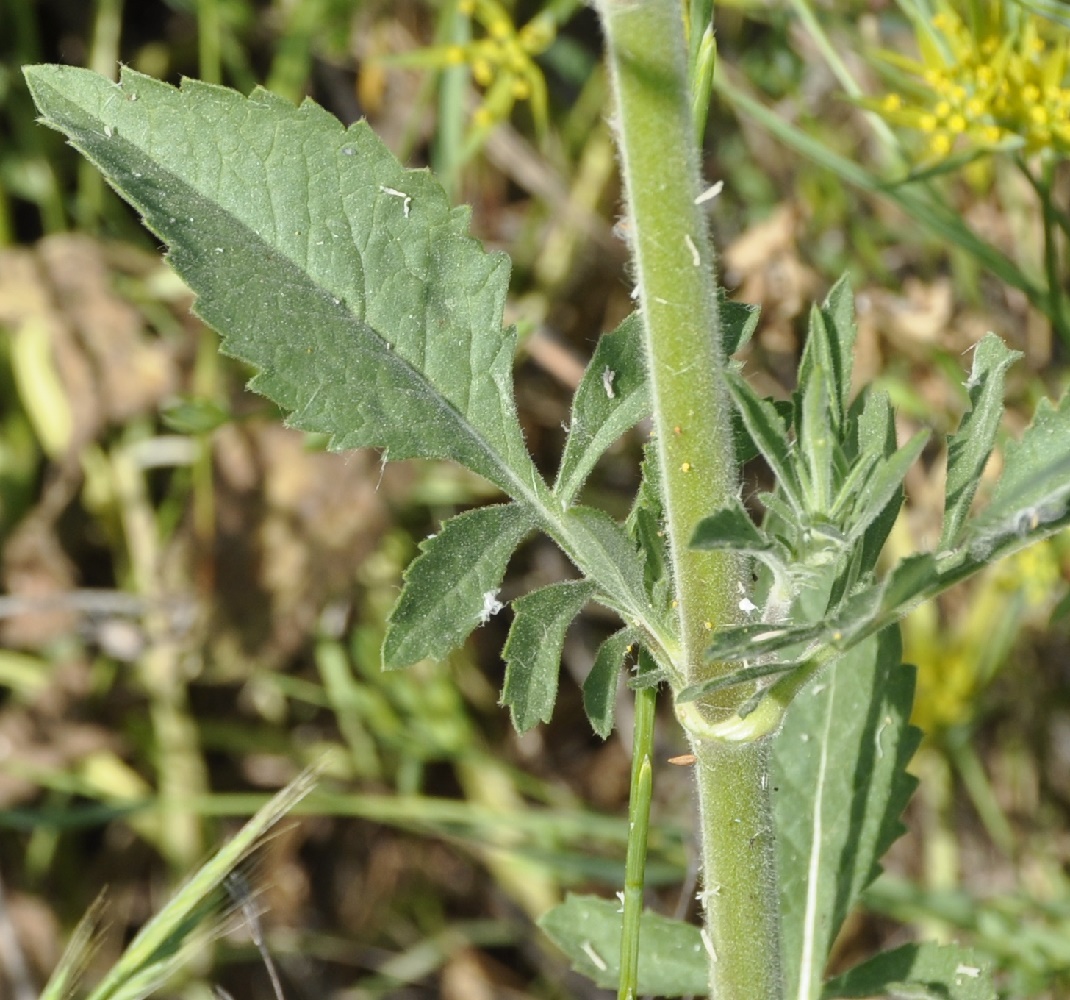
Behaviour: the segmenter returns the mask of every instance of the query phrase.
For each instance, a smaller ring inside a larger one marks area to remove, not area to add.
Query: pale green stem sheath
[[[639,933],[643,901],[648,832],[652,794],[652,751],[657,690],[653,687],[636,690],[634,721],[628,838],[624,885],[620,972],[618,1000],[634,1000],[638,993]]]
[[[693,550],[688,545],[699,520],[736,497],[739,487],[730,428],[730,405],[721,376],[724,365],[719,331],[713,253],[703,208],[695,202],[703,189],[686,77],[687,51],[679,0],[600,0],[598,6],[606,35],[638,293],[643,318],[666,526],[672,561],[679,628],[679,677],[692,684],[730,669],[705,660],[712,629],[737,619],[741,563],[723,552]],[[724,688],[681,715],[694,746],[699,798],[711,995],[717,1000],[775,1000],[782,997],[774,841],[770,821],[766,740],[745,725],[734,739],[718,736],[716,726],[733,718],[750,693]]]

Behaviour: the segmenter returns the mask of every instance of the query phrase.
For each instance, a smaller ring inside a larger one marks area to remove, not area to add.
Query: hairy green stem
[[[731,554],[689,548],[698,520],[732,500],[740,489],[731,434],[729,401],[721,376],[724,366],[718,319],[713,252],[703,208],[696,201],[703,190],[687,78],[687,48],[678,0],[601,0],[599,7],[606,35],[640,306],[643,318],[666,527],[671,555],[679,628],[677,676],[689,685],[719,675],[733,666],[707,662],[705,654],[714,628],[736,620],[742,566]],[[718,1000],[775,1000],[783,995],[779,964],[779,924],[765,741],[751,737],[736,742],[716,737],[713,727],[734,717],[749,693],[736,688],[719,690],[699,701],[681,721],[698,716],[688,730],[696,754],[699,797],[711,994]]]

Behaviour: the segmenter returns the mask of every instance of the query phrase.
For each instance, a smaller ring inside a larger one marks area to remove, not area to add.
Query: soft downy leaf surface
[[[820,1000],[850,1000],[880,996],[949,1000],[995,1000],[997,995],[992,976],[991,963],[974,950],[961,947],[926,943],[907,945],[882,953],[826,983]]]
[[[966,384],[971,406],[964,415],[957,431],[948,441],[947,478],[944,520],[939,548],[945,549],[953,543],[968,513],[986,463],[993,447],[1004,407],[1004,386],[1006,370],[1021,356],[1020,352],[1010,350],[997,335],[988,334],[976,345],[971,373]]]
[[[900,663],[901,645],[897,628],[890,628],[855,648],[804,688],[796,698],[773,745],[771,776],[782,910],[783,968],[788,979],[786,995],[796,1000],[812,1000],[820,995],[825,966],[833,940],[860,893],[879,873],[878,860],[903,830],[899,817],[916,783],[905,771],[921,734],[908,723],[913,699],[914,671]]]
[[[746,433],[772,469],[779,488],[794,511],[800,512],[805,509],[802,494],[802,488],[791,457],[792,445],[787,426],[773,402],[759,396],[738,373],[728,371],[725,380]]]
[[[839,435],[849,403],[857,327],[855,321],[853,294],[846,274],[838,280],[829,292],[820,309],[816,308],[811,312],[807,340],[799,366],[798,385],[808,385],[816,380],[821,382],[830,407],[829,419],[834,432]]]
[[[421,552],[405,571],[403,590],[390,615],[383,644],[383,666],[389,669],[404,667],[425,658],[441,659],[457,648],[478,625],[486,621],[495,608],[496,595],[513,551],[535,526],[533,514],[517,504],[486,506],[455,516],[444,523],[439,533],[421,543]]]
[[[501,703],[509,708],[515,728],[522,733],[540,723],[549,721],[556,698],[561,654],[567,627],[595,592],[595,585],[587,581],[566,581],[541,588],[512,602],[515,616],[503,653],[506,663],[506,670]]]
[[[574,969],[605,989],[617,989],[620,976],[620,947],[622,920],[619,903],[595,897],[569,894],[565,902],[550,911],[538,921],[539,925],[570,960]],[[708,988],[708,957],[699,928],[645,910],[641,917],[638,986],[640,995],[665,996],[705,995]]]
[[[602,642],[596,655],[594,663],[583,685],[583,700],[586,713],[596,734],[605,739],[611,734],[613,728],[615,700],[622,665],[631,647],[640,638],[637,630],[627,627],[615,633]]]
[[[573,398],[568,434],[554,490],[555,494],[564,506],[572,503],[597,461],[613,443],[642,419],[649,416],[651,406],[643,352],[641,321],[637,313],[632,313],[612,332],[601,337]],[[759,318],[759,307],[727,299],[720,288],[719,308],[723,339],[728,354],[734,353],[750,340]]]
[[[1058,522],[1066,516],[1070,502],[1070,391],[1054,406],[1045,398],[1039,403],[1032,422],[1019,441],[1008,444],[1005,452],[1003,471],[989,502],[979,516],[972,521],[964,533],[970,553],[981,560],[1008,542],[1026,538],[1048,525]]]
[[[601,337],[573,398],[569,429],[554,490],[562,505],[572,504],[595,464],[608,447],[650,412],[650,400],[643,359],[642,329],[638,314],[632,313],[616,330]]]
[[[259,88],[248,98],[223,88],[186,80],[180,90],[124,68],[119,85],[91,72],[71,67],[41,66],[25,69],[27,81],[45,123],[65,133],[170,248],[169,261],[198,297],[197,312],[223,336],[223,350],[261,369],[250,385],[291,412],[293,426],[327,433],[333,448],[379,446],[390,457],[452,458],[495,483],[516,499],[533,498],[539,487],[515,414],[511,382],[515,335],[501,328],[510,265],[503,254],[488,254],[467,233],[468,211],[451,208],[441,187],[427,171],[404,170],[364,122],[348,128],[309,100],[297,108]]]

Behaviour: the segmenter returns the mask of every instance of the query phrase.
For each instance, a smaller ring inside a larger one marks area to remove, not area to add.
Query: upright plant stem
[[[736,619],[741,566],[729,553],[691,550],[689,543],[698,520],[735,498],[739,485],[729,421],[729,403],[720,374],[723,368],[712,248],[703,209],[694,203],[702,188],[686,75],[687,49],[678,0],[601,0],[599,7],[606,35],[628,209],[634,241],[633,256],[644,325],[666,527],[672,559],[681,651],[675,674],[685,684],[721,674],[726,666],[705,661],[713,629]],[[773,1000],[782,996],[774,857],[767,794],[767,751],[755,732],[731,724],[748,693],[733,689],[719,691],[682,715],[695,751],[699,797],[711,994],[718,1000]],[[741,736],[734,741],[724,734],[733,729]]]

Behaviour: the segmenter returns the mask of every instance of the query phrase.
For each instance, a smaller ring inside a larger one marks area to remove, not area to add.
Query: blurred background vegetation
[[[571,635],[554,723],[518,740],[496,704],[505,624],[496,619],[450,662],[383,675],[377,646],[405,564],[445,516],[492,498],[486,485],[451,467],[404,463],[382,469],[376,454],[331,455],[242,388],[250,372],[216,354],[216,337],[189,314],[191,300],[135,217],[57,136],[39,127],[18,67],[53,60],[116,74],[120,62],[175,83],[184,75],[318,101],[347,123],[365,115],[404,162],[433,167],[456,199],[473,204],[473,231],[514,258],[511,318],[523,331],[516,383],[528,442],[543,467],[553,470],[570,396],[596,337],[631,310],[596,16],[577,2],[287,0],[0,0],[0,996],[31,1000],[76,924],[106,886],[104,930],[87,976],[95,977],[173,887],[272,791],[313,761],[328,760],[322,791],[263,845],[246,870],[289,998],[594,996],[529,923],[570,889],[613,893],[621,884],[629,755],[627,697],[617,708],[623,731],[603,743],[588,732],[577,688],[611,622],[591,614]],[[718,74],[707,133],[707,178],[724,183],[711,208],[724,282],[735,297],[764,306],[746,372],[767,393],[789,393],[808,305],[847,269],[859,296],[858,383],[878,383],[892,394],[906,435],[921,423],[947,430],[964,409],[967,351],[990,328],[1025,355],[1011,376],[1007,435],[1021,431],[1038,397],[1060,393],[1067,381],[1070,329],[1064,313],[1068,192],[1062,97],[1069,29],[1059,3],[726,2],[717,11]],[[916,720],[928,733],[914,766],[921,782],[905,836],[837,948],[838,965],[916,934],[969,941],[995,956],[1008,997],[1070,997],[1070,637],[1066,615],[1070,548],[1060,539],[1009,562],[905,622],[906,657],[920,668]],[[688,914],[696,879],[687,772],[664,764],[657,769],[650,903],[665,912]],[[270,997],[272,987],[241,920],[223,915],[167,995],[204,998],[221,985],[237,1000]],[[938,537],[942,460],[936,451],[909,478],[909,506],[893,538],[902,553]],[[610,453],[591,484],[592,500],[624,515],[637,479],[639,435]],[[985,61],[1035,99],[1000,110],[996,100],[958,112],[956,91]],[[564,573],[555,548],[535,540],[514,561],[506,597]],[[661,761],[683,749],[668,716],[658,735]]]

